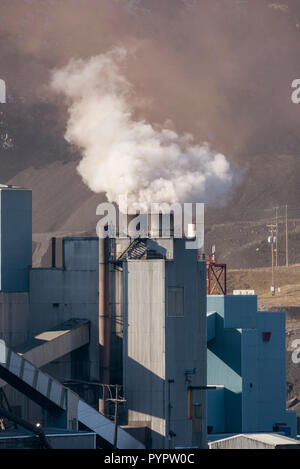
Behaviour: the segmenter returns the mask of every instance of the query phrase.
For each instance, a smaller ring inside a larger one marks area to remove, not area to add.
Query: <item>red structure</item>
[[[203,260],[206,260],[206,268],[207,290],[207,295],[211,295],[215,294],[226,295],[227,293],[227,268],[226,264],[219,264],[215,262],[215,255],[214,254],[210,255],[205,255]]]

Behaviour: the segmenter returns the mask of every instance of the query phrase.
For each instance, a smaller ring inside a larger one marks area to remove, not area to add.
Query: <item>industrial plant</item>
[[[226,265],[216,263],[214,258],[196,249],[186,249],[184,238],[164,237],[159,226],[136,238],[116,236],[110,238],[86,237],[66,237],[61,240],[52,239],[49,267],[32,268],[32,195],[30,190],[0,185],[0,338],[6,353],[0,354],[0,448],[90,448],[147,449],[210,448],[235,445],[243,439],[249,445],[278,445],[298,447],[296,413],[286,410],[285,312],[258,312],[256,295],[226,294]]]

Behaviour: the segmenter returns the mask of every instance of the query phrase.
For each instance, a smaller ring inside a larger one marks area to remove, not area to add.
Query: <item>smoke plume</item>
[[[198,144],[190,134],[180,135],[173,130],[149,123],[135,114],[139,104],[132,87],[122,71],[127,53],[126,48],[115,48],[107,53],[95,56],[87,60],[72,60],[63,68],[53,71],[51,85],[55,91],[64,95],[67,101],[69,114],[65,139],[80,149],[82,157],[77,169],[87,185],[96,193],[105,192],[109,202],[118,202],[120,195],[127,194],[129,207],[137,203],[148,206],[152,203],[203,202],[214,204],[224,201],[233,181],[233,174],[229,163],[223,154],[213,151],[207,143]]]

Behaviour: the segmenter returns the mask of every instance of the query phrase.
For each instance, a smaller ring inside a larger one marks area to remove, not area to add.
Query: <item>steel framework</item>
[[[215,294],[226,295],[227,293],[227,268],[226,264],[220,264],[215,262],[215,257],[212,253],[212,255],[205,255],[206,265],[206,269],[207,291],[207,295],[211,295]]]

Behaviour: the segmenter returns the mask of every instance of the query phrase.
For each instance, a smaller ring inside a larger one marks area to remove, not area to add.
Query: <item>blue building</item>
[[[32,262],[32,194],[30,190],[4,185],[0,185],[0,291],[5,292],[25,292],[29,290],[29,272]]]
[[[207,378],[208,385],[218,385],[217,389],[208,391],[208,425],[212,434],[224,434],[280,431],[291,436],[296,436],[296,413],[286,411],[286,379],[285,312],[265,312],[257,311],[257,296],[219,295],[212,295],[207,297],[207,333],[208,337],[207,364],[208,373]]]

